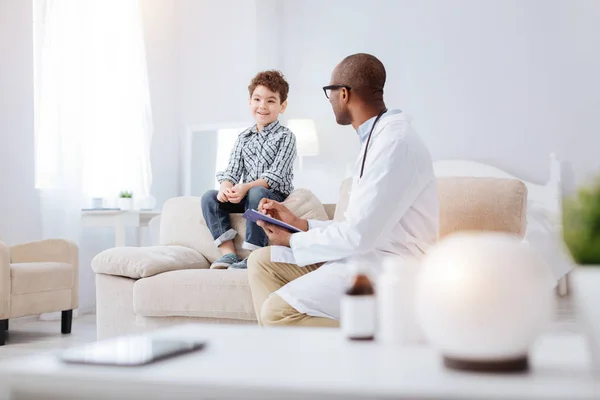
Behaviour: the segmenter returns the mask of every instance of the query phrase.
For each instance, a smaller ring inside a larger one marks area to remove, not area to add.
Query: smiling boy
[[[252,80],[248,88],[250,97],[249,107],[256,124],[241,133],[235,144],[226,169],[216,174],[221,189],[208,191],[202,198],[202,211],[208,227],[222,256],[210,266],[214,269],[247,269],[247,260],[240,260],[235,251],[233,240],[238,233],[231,227],[229,213],[241,213],[248,209],[257,209],[261,199],[266,198],[282,202],[293,190],[293,163],[296,156],[296,139],[293,133],[278,122],[278,116],[286,110],[289,86],[280,71],[269,70],[258,73]],[[268,246],[268,239],[263,229],[248,220],[246,226],[246,233],[243,249],[254,250]]]

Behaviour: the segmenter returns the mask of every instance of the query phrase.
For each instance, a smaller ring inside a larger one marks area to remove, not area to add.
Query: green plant
[[[563,237],[567,247],[575,261],[581,265],[600,265],[600,177],[591,184],[583,187],[572,197],[565,199],[563,215]]]
[[[133,197],[133,193],[128,191],[121,191],[119,195],[120,198],[131,198]]]

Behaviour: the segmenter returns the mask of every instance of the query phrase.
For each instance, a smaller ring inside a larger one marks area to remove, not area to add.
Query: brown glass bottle
[[[342,330],[345,336],[351,340],[372,340],[375,338],[376,324],[376,313],[375,290],[373,285],[367,275],[363,273],[357,273],[352,280],[344,294],[341,303],[341,316],[340,321]]]
[[[351,284],[347,289],[345,293],[347,295],[355,296],[364,295],[374,295],[375,293],[374,288],[370,280],[366,275],[362,273],[355,274],[355,276]]]

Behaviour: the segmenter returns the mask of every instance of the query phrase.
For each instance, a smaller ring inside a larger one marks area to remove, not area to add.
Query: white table
[[[179,399],[454,399],[599,399],[600,388],[589,368],[585,343],[579,335],[566,333],[549,334],[540,338],[531,352],[531,369],[527,374],[509,375],[475,374],[448,370],[443,367],[439,355],[431,348],[424,346],[401,347],[372,343],[351,343],[342,338],[338,330],[303,328],[262,329],[254,326],[182,325],[153,333],[167,337],[205,339],[209,342],[205,350],[143,367],[126,368],[89,366],[71,366],[59,363],[55,355],[42,355],[3,363],[0,369],[0,385],[8,387],[14,400],[35,399],[106,399],[110,398]]]
[[[160,215],[160,211],[140,211],[136,210],[132,211],[114,210],[84,210],[82,213],[82,226],[87,227],[109,227],[113,229],[115,237],[115,247],[122,247],[126,246],[126,228],[131,227],[137,228],[137,245],[140,246],[140,233],[139,229],[143,227],[147,227],[150,220],[156,216]]]

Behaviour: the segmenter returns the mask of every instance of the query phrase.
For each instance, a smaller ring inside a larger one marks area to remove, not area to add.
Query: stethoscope
[[[382,116],[384,114],[387,112],[387,108],[384,108],[377,116],[373,124],[368,137],[365,148],[363,156],[361,169],[359,179],[361,179],[363,175],[365,163],[371,137],[377,123]]]

